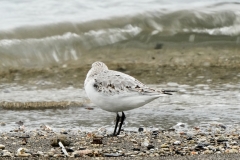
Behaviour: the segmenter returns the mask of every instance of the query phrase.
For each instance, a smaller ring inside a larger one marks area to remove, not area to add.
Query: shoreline
[[[240,150],[239,145],[240,138],[239,133],[235,132],[229,133],[225,130],[224,126],[212,126],[213,130],[208,132],[204,132],[199,128],[195,127],[190,132],[178,131],[174,129],[164,130],[140,128],[138,132],[127,131],[123,131],[119,136],[115,137],[110,136],[106,133],[106,129],[102,128],[98,130],[90,132],[84,131],[79,131],[63,130],[59,132],[54,132],[51,127],[43,125],[38,130],[26,130],[22,125],[8,133],[0,133],[0,157],[23,158],[23,157],[44,159],[49,158],[59,158],[63,159],[64,157],[81,158],[89,158],[91,157],[103,159],[111,157],[115,157],[117,159],[143,158],[152,159],[156,158],[169,159],[169,160],[178,158],[179,159],[226,159],[224,158],[236,159],[239,155]],[[60,141],[63,145],[67,152],[64,154],[59,146]],[[17,153],[19,148],[22,148],[28,152]],[[217,133],[213,129],[218,130]]]
[[[146,84],[158,84],[171,82],[175,82],[181,84],[188,84],[192,85],[200,83],[206,83],[206,80],[211,79],[213,84],[224,83],[238,83],[240,78],[239,67],[205,67],[183,66],[178,67],[174,66],[161,66],[149,64],[139,63],[109,63],[108,65],[110,70],[116,70],[130,75],[134,77],[142,82]],[[81,67],[61,68],[55,67],[46,69],[32,70],[34,69],[24,70],[13,70],[6,72],[0,74],[0,81],[3,85],[0,87],[4,88],[4,85],[12,84],[17,84],[21,86],[36,86],[40,89],[47,89],[56,88],[58,89],[71,86],[75,88],[83,88],[83,84],[87,73],[91,66],[89,63],[88,65]],[[41,84],[44,82],[49,84]]]
[[[28,67],[26,63],[21,61],[27,59],[20,56],[18,61],[9,59],[4,60],[8,63],[8,65],[4,64],[0,69],[0,75],[2,75],[14,72],[29,71],[35,71],[39,72],[44,70],[51,72],[52,69],[83,69],[81,70],[89,69],[92,63],[96,61],[102,61],[112,68],[117,68],[122,66],[120,65],[133,65],[137,66],[142,64],[154,67],[174,67],[178,68],[185,67],[215,67],[238,68],[240,67],[240,54],[239,56],[240,48],[237,43],[229,44],[224,42],[217,44],[219,45],[208,44],[208,42],[197,44],[199,43],[169,43],[171,42],[158,43],[154,42],[149,44],[144,44],[137,46],[130,44],[118,44],[111,46],[107,46],[97,47],[89,49],[79,48],[75,48],[75,52],[77,52],[77,58],[73,59],[65,60],[65,61],[61,59],[63,55],[58,55],[60,60],[56,61],[50,57],[46,57],[45,61],[39,61],[36,59],[30,59],[33,57],[29,57],[29,61],[37,61],[35,65],[31,64],[30,63]],[[162,46],[159,49],[158,46]]]
[[[2,101],[4,102],[0,102],[0,106],[2,109],[11,110],[26,110],[37,109],[35,110],[42,109],[55,109],[53,108],[61,109],[68,108],[72,106],[77,107],[84,107],[84,106],[83,102],[71,101],[58,101],[60,102],[54,101],[48,101],[30,102],[31,101],[27,102],[10,102]]]
[[[91,67],[91,64],[96,61],[102,61],[107,65],[109,69],[123,72],[131,75],[140,80],[147,76],[152,78],[142,82],[152,84],[164,81],[162,77],[168,78],[168,80],[173,81],[175,75],[180,79],[189,74],[202,76],[206,72],[215,76],[214,79],[223,79],[229,76],[240,76],[237,71],[240,67],[240,47],[236,44],[233,46],[229,46],[225,44],[217,46],[210,46],[207,44],[202,44],[202,46],[194,45],[186,46],[183,44],[179,44],[176,46],[173,44],[163,44],[163,47],[159,49],[154,49],[154,45],[158,45],[153,43],[151,47],[143,48],[136,48],[133,46],[124,45],[108,46],[86,50],[76,50],[76,52],[80,54],[78,59],[67,61],[51,62],[49,58],[49,64],[46,62],[40,62],[34,66],[27,67],[23,63],[21,66],[20,61],[15,61],[16,64],[11,65],[16,67],[8,68],[3,66],[0,70],[0,82],[5,83],[13,83],[23,84],[27,81],[35,81],[39,79],[44,80],[64,82],[59,86],[67,86],[66,83],[78,87],[82,87],[83,82],[88,71]],[[157,77],[160,79],[157,80],[153,77]]]

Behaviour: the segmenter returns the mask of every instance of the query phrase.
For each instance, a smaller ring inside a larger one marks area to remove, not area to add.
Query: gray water
[[[129,111],[125,112],[127,117],[125,127],[126,130],[130,130],[137,131],[137,128],[141,126],[158,128],[163,129],[169,129],[181,123],[185,124],[186,128],[189,129],[193,127],[205,127],[214,124],[222,124],[230,127],[240,125],[240,91],[240,83],[236,84],[198,84],[192,86],[170,82],[165,85],[150,85],[151,87],[177,89],[179,92],[174,95],[160,98],[142,107]],[[1,109],[0,115],[1,119],[0,121],[6,123],[6,126],[0,126],[0,132],[14,130],[18,125],[14,122],[23,121],[27,130],[39,128],[42,125],[47,125],[51,127],[55,130],[67,129],[88,131],[100,128],[106,128],[110,131],[112,131],[114,125],[115,113],[107,112],[101,109],[86,101],[87,98],[84,90],[73,88],[72,87],[59,90],[55,89],[43,90],[38,90],[15,86],[10,86],[7,92],[2,90],[1,95],[4,101],[47,101],[47,96],[50,99],[59,100],[70,101],[75,100],[84,102],[86,104],[81,107],[77,107],[73,106],[66,109],[20,110],[7,110]],[[89,106],[95,108],[92,110],[84,109]],[[31,98],[35,96],[35,100]]]
[[[98,2],[99,1],[83,1],[73,0],[70,2],[64,1],[60,2],[56,0],[34,0],[36,1],[27,0],[23,1],[19,0],[12,0],[10,1],[1,1],[0,4],[0,29],[6,29],[6,30],[32,25],[37,26],[42,24],[57,23],[66,21],[71,22],[81,22],[94,20],[99,19],[103,19],[110,18],[114,16],[129,16],[140,13],[144,13],[148,11],[166,10],[171,11],[176,11],[182,9],[190,9],[203,7],[208,6],[215,6],[215,4],[220,5],[215,8],[222,8],[221,4],[230,4],[227,8],[232,10],[237,9],[233,4],[240,1],[232,0],[228,1],[224,0],[204,0],[200,1],[194,0],[176,0],[173,2],[165,0],[141,0],[137,1],[135,0],[131,1],[125,0],[110,0]]]
[[[232,47],[237,47],[240,42],[240,17],[239,15],[240,1],[208,0],[199,1],[197,0],[178,0],[173,2],[164,0],[146,0],[136,1],[119,0],[99,2],[95,1],[81,1],[61,2],[54,0],[49,1],[45,0],[25,1],[12,0],[10,1],[0,1],[0,71],[7,71],[10,69],[19,69],[28,68],[32,69],[48,67],[76,62],[83,63],[82,57],[94,52],[103,47],[107,48],[105,52],[113,52],[109,49],[119,48],[144,49],[152,49],[158,43],[164,44],[164,46],[184,45],[199,45],[205,48],[205,43],[216,45],[217,47],[226,46],[232,51]],[[112,55],[121,55],[122,51],[117,51]]]

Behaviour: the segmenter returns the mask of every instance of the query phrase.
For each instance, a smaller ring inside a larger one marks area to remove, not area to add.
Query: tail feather
[[[171,91],[172,92],[178,92],[175,90],[162,90],[162,92],[163,94],[172,95]]]

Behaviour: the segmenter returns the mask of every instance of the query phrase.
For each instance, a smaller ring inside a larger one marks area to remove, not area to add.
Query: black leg
[[[124,121],[126,117],[125,116],[124,112],[122,112],[121,122],[119,128],[117,135],[119,135]]]
[[[116,121],[115,127],[114,131],[113,136],[115,136],[118,125],[120,118],[119,114],[117,112]]]

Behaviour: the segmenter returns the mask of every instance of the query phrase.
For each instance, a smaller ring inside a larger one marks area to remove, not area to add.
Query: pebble
[[[54,153],[55,152],[50,151],[48,153],[47,151],[47,155],[51,157],[53,157]]]
[[[47,158],[52,157],[57,158],[66,156],[61,151],[61,149],[58,144],[59,140],[64,144],[64,146],[70,157],[130,157],[139,158],[146,157],[173,156],[178,155],[184,156],[189,155],[218,154],[239,153],[239,134],[231,134],[222,132],[215,134],[210,134],[198,132],[191,133],[191,139],[189,139],[189,134],[183,135],[179,132],[166,130],[163,132],[158,132],[157,136],[153,135],[153,129],[143,131],[142,133],[123,131],[120,136],[112,137],[101,136],[98,131],[88,132],[79,131],[77,132],[67,131],[68,134],[63,134],[55,133],[52,131],[43,131],[40,129],[37,131],[31,131],[26,133],[20,132],[12,132],[0,135],[0,156],[19,157],[25,157],[29,158],[33,156],[36,157],[45,157]],[[27,143],[24,148],[16,148],[21,143],[22,139],[27,137]],[[101,140],[101,144],[93,144],[94,139],[98,139]],[[28,148],[35,151],[33,153],[29,152]],[[54,149],[52,143],[54,141],[56,146]],[[17,149],[17,154],[13,155]],[[70,149],[68,146],[72,144]],[[8,148],[8,151],[3,149]]]
[[[37,155],[40,156],[44,156],[44,153],[41,151],[37,151]]]
[[[5,149],[5,145],[1,144],[0,145],[0,149],[4,150]]]
[[[181,143],[181,141],[176,141],[172,144],[176,145],[180,145]]]
[[[228,141],[225,137],[221,136],[217,139],[217,142],[221,142]]]
[[[58,143],[61,141],[64,146],[69,146],[71,142],[69,138],[64,134],[59,134],[57,135],[50,140],[50,144],[55,147],[58,147],[60,145]]]
[[[149,140],[145,139],[141,144],[141,146],[143,146],[147,147],[149,144]]]
[[[19,148],[17,151],[16,156],[21,157],[27,157],[31,156],[31,153],[29,153],[29,150],[25,148]]]
[[[71,154],[75,157],[82,157],[88,154],[93,153],[93,151],[91,150],[86,149],[88,150],[81,150],[75,151]]]
[[[141,126],[138,130],[138,132],[143,132],[144,130],[143,126],[142,128]]]
[[[5,157],[13,157],[13,154],[11,153],[7,150],[2,150],[2,155],[0,156]]]
[[[169,145],[165,144],[163,144],[159,147],[164,148],[169,148]]]
[[[103,155],[106,157],[118,157],[122,156],[122,154],[114,153],[107,153]]]
[[[147,148],[149,150],[156,148],[152,145],[148,145]]]
[[[6,123],[2,122],[0,122],[0,126],[6,126]]]

